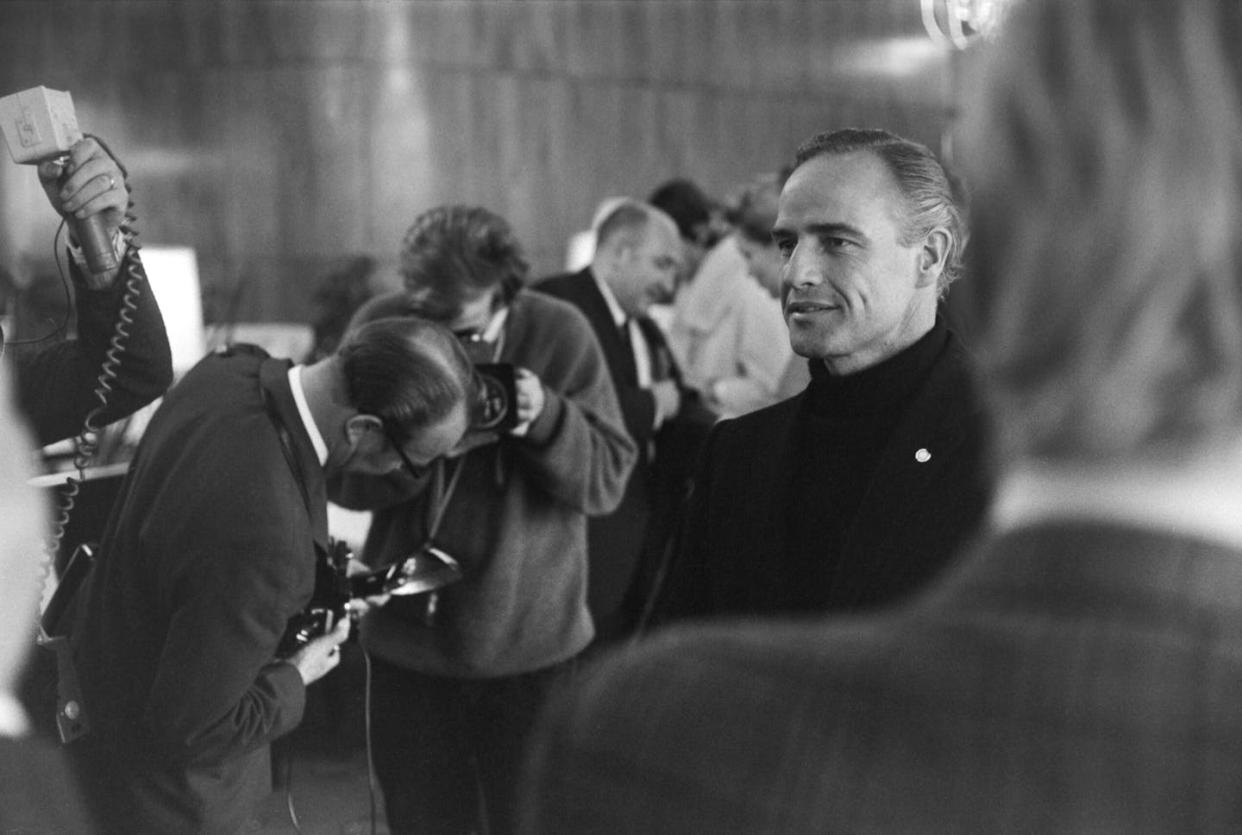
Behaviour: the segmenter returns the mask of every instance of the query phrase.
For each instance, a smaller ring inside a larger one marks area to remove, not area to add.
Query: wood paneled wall
[[[401,235],[418,211],[445,202],[481,203],[507,216],[528,248],[536,275],[559,269],[567,236],[587,224],[599,199],[616,194],[644,195],[665,178],[688,175],[716,195],[787,160],[798,142],[821,129],[864,124],[882,126],[937,147],[948,117],[952,78],[948,61],[923,34],[917,0],[427,0],[418,3],[350,0],[253,0],[249,2],[12,0],[0,4],[0,95],[39,84],[72,91],[82,127],[107,138],[130,169],[143,241],[196,247],[209,318],[304,320],[314,284],[349,255],[370,254],[381,261],[381,280],[389,279]],[[16,267],[49,251],[53,225],[31,169],[0,162],[0,264]]]

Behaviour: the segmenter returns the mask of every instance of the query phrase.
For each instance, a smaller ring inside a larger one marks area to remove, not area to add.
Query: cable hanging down
[[[112,334],[93,391],[97,404],[87,415],[79,433],[74,438],[73,470],[58,493],[58,502],[51,532],[45,546],[45,558],[42,571],[43,603],[41,610],[45,608],[56,585],[54,565],[85,477],[85,472],[98,448],[100,434],[104,427],[98,423],[108,405],[127,344],[144,278],[132,211],[132,200],[128,211],[120,227],[125,238],[124,271],[125,281]]]

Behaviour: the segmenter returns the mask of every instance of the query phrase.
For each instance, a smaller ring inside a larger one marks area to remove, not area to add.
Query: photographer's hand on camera
[[[546,396],[542,382],[535,373],[519,366],[516,370],[516,386],[517,424],[510,434],[517,436],[523,436],[528,432],[531,425],[540,415],[546,402]]]
[[[352,625],[350,618],[341,618],[331,631],[313,639],[290,655],[285,660],[297,669],[305,685],[309,685],[323,677],[338,665],[340,660],[340,645],[348,639]]]
[[[362,597],[352,597],[346,604],[347,610],[355,621],[373,609],[381,607],[386,604],[391,596],[389,593]],[[353,577],[372,573],[372,568],[365,563],[351,555],[346,566],[346,577]]]
[[[110,238],[114,238],[119,231],[129,204],[129,192],[124,173],[116,162],[94,138],[86,137],[74,144],[66,156],[42,162],[38,165],[38,177],[53,208],[70,222],[72,235],[72,222],[97,214],[102,215],[105,228]],[[110,273],[86,276],[87,286],[96,291],[110,287],[120,271],[119,266]]]

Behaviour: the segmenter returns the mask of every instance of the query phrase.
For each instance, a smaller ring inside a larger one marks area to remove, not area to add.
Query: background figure
[[[598,226],[602,219],[608,216],[615,207],[628,198],[617,196],[612,196],[600,201],[595,210],[590,228],[575,232],[567,242],[564,269],[568,272],[575,272],[589,266],[594,256]]]
[[[127,173],[97,140],[88,136],[72,146],[66,166],[47,161],[38,166],[38,177],[53,208],[67,219],[98,215],[104,218],[105,231],[112,236],[120,264],[113,272],[90,275],[72,232],[69,236],[70,266],[77,316],[77,339],[3,346],[15,370],[17,403],[33,423],[35,438],[40,445],[77,434],[89,413],[100,405],[95,392],[131,271],[138,276],[138,290],[125,349],[119,355],[116,378],[112,379],[107,408],[94,420],[99,428],[137,410],[162,395],[172,381],[171,354],[160,310],[136,255],[128,249],[124,226],[129,203]]]
[[[28,486],[31,439],[13,405],[9,370],[0,368],[0,515],[5,521],[5,531],[0,540],[0,616],[5,624],[0,641],[0,832],[9,833],[91,833],[92,828],[58,743],[34,737],[27,716],[17,698],[18,684],[25,661],[35,645],[41,579],[37,572],[47,519],[38,491]]]
[[[308,686],[336,667],[350,621],[343,617],[328,632],[291,645],[285,639],[291,621],[311,600],[317,571],[329,557],[325,480],[345,472],[380,473],[425,465],[457,444],[467,428],[467,398],[475,395],[471,363],[453,335],[426,320],[392,320],[356,330],[334,355],[311,366],[297,366],[248,346],[205,357],[168,393],[143,436],[102,538],[99,558],[75,599],[70,634],[90,733],[71,744],[96,813],[109,833],[239,832],[271,789],[269,743],[301,722]]]
[[[648,204],[626,200],[598,223],[598,243],[592,265],[578,272],[549,278],[536,284],[536,289],[574,304],[588,318],[603,351],[628,432],[639,453],[620,506],[610,514],[592,519],[588,524],[589,604],[599,641],[611,641],[631,634],[645,608],[672,529],[677,523],[688,477],[702,440],[716,417],[700,405],[698,393],[687,387],[659,327],[646,316],[651,306],[671,292],[683,252],[678,228],[667,214]]]
[[[722,234],[721,207],[702,190],[694,181],[684,178],[675,178],[659,184],[648,197],[647,202],[667,215],[675,223],[682,245],[682,252],[677,277],[678,286],[691,278],[698,269],[703,257],[717,242]]]
[[[960,146],[976,197],[978,276],[993,286],[985,359],[1005,472],[990,535],[947,579],[905,609],[847,621],[706,629],[674,633],[593,676],[576,701],[554,706],[532,788],[532,833],[726,833],[881,832],[1232,833],[1242,822],[1239,684],[1242,670],[1242,264],[1242,68],[1237,51],[1242,15],[1232,0],[1137,5],[1123,0],[1032,0],[1017,11],[979,72]]]
[[[350,258],[341,268],[326,275],[319,282],[313,294],[314,312],[311,319],[313,334],[313,345],[306,361],[313,362],[331,355],[337,348],[351,320],[359,307],[373,295],[371,279],[376,270],[376,259],[370,256],[362,255]]]
[[[745,251],[740,245],[739,222],[745,222],[749,227],[767,226],[762,232],[768,242],[781,184],[769,180],[763,189],[751,185],[724,206],[724,228],[735,230],[703,252],[679,287],[670,309],[664,317],[669,343],[681,366],[688,385],[701,391],[707,403],[723,417],[733,417],[776,402],[778,381],[793,358],[775,289],[769,294],[751,279]],[[773,278],[771,273],[764,273],[759,279]],[[779,270],[773,279],[779,288]]]
[[[812,383],[799,396],[715,425],[695,476],[684,539],[661,607],[664,618],[842,612],[888,604],[919,588],[942,569],[983,519],[990,486],[985,460],[983,413],[968,352],[937,312],[937,302],[960,272],[966,236],[961,207],[944,169],[927,148],[881,130],[848,130],[820,134],[804,143],[782,191],[772,235],[781,255],[785,318],[794,352],[810,360]]]
[[[486,830],[495,835],[511,832],[516,786],[527,737],[548,690],[571,670],[576,656],[590,643],[594,630],[586,607],[587,517],[609,512],[618,505],[635,458],[603,357],[586,319],[569,304],[523,288],[528,264],[505,219],[479,207],[449,206],[423,212],[408,231],[401,251],[405,290],[374,299],[359,310],[358,321],[417,313],[444,323],[465,341],[476,361],[517,366],[517,424],[511,431],[473,431],[456,451],[418,480],[400,477],[344,479],[333,489],[333,499],[350,508],[376,509],[362,557],[374,565],[392,564],[433,543],[461,564],[463,579],[431,596],[397,597],[362,620],[361,641],[372,657],[372,723],[376,771],[383,789],[389,827],[396,833],[459,835],[483,829],[479,810],[486,805]]]

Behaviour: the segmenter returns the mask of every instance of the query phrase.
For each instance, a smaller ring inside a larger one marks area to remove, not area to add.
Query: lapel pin
[[[925,448],[919,448],[914,455],[916,461],[920,463],[925,463],[929,461],[931,457],[931,453]]]

